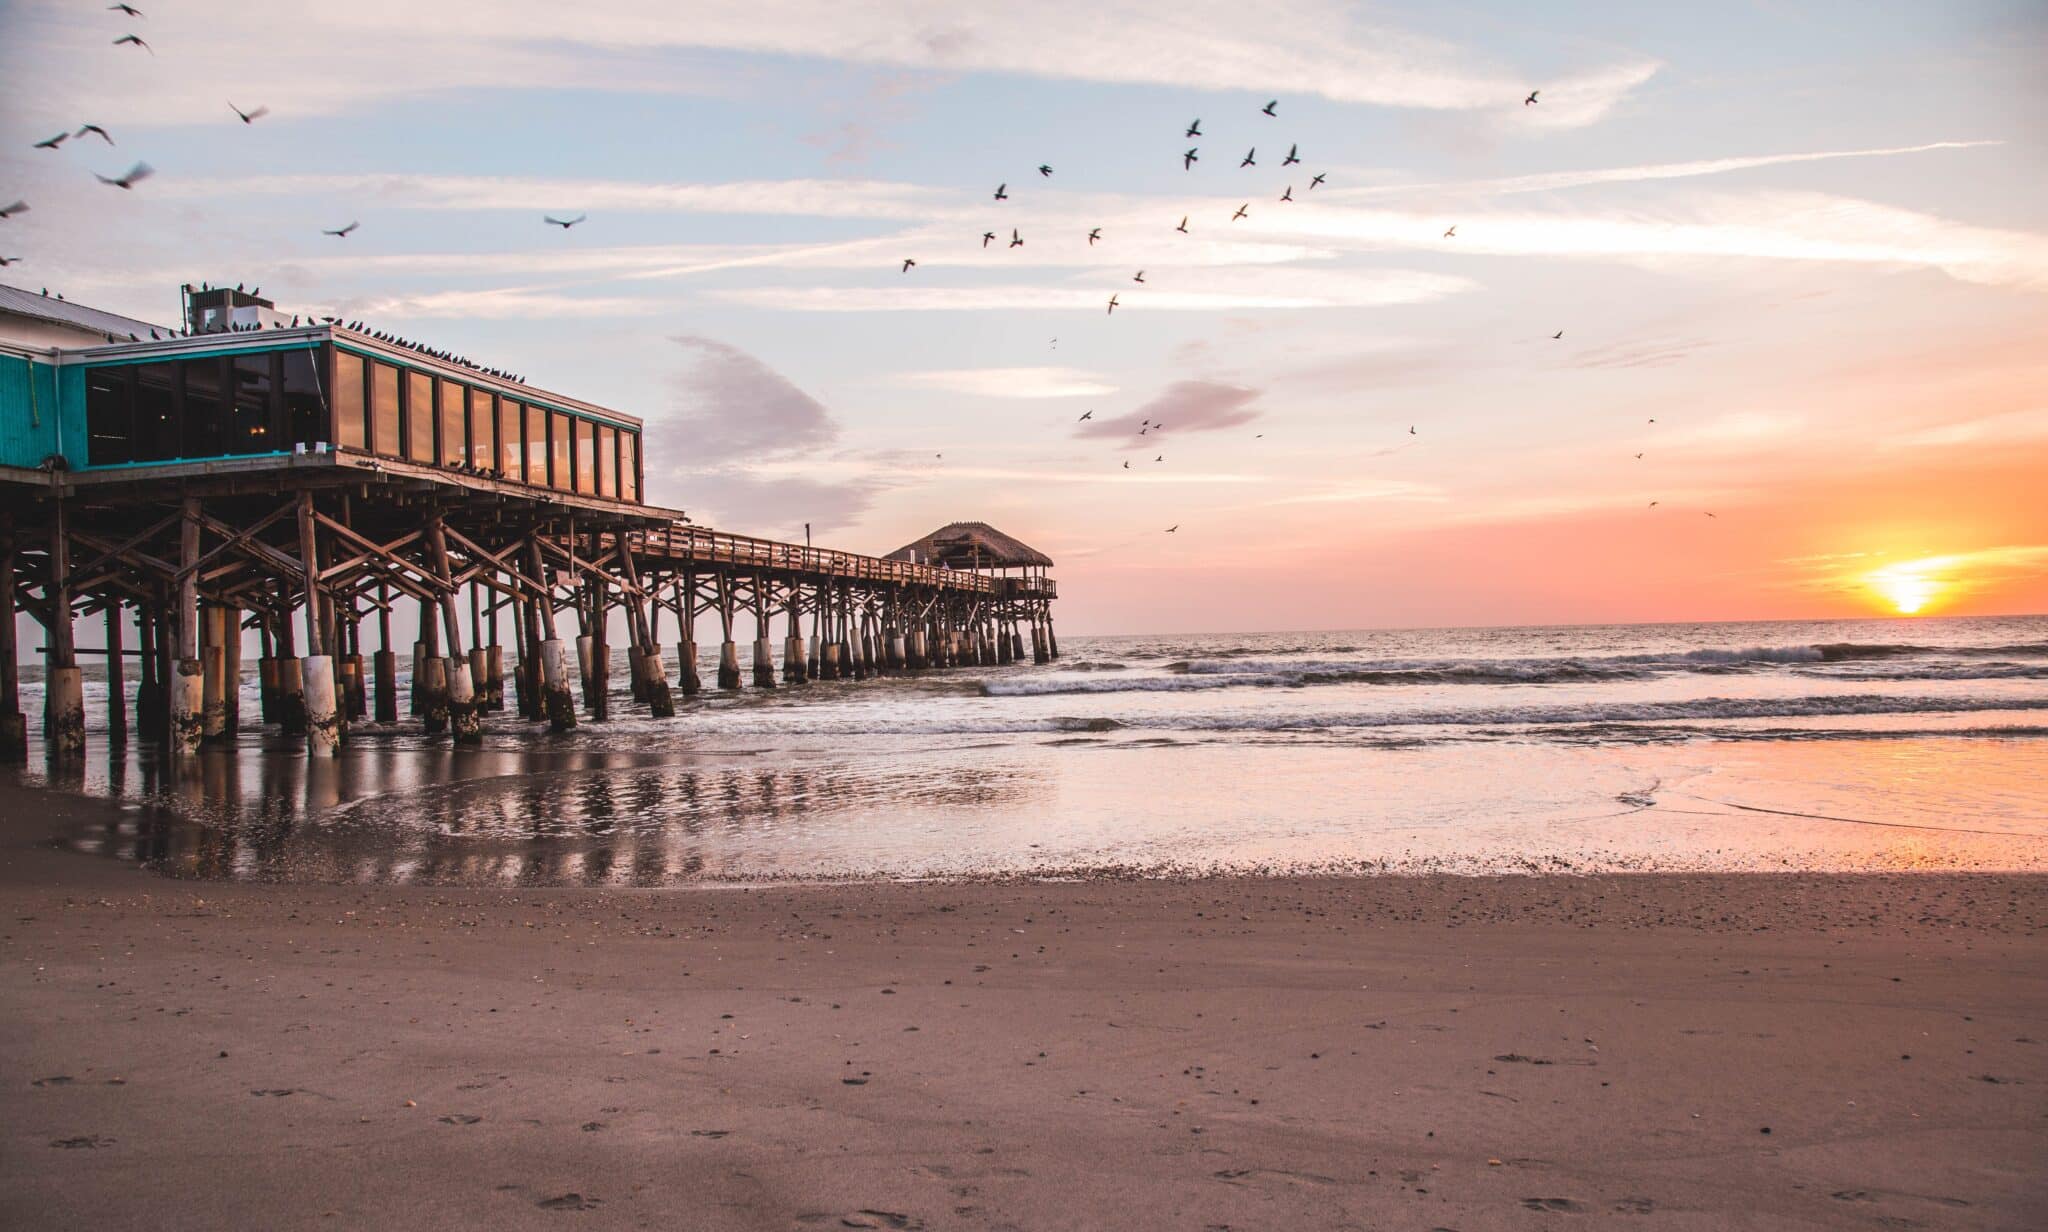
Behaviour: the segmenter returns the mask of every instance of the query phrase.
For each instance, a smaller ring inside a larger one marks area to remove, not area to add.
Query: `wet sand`
[[[2032,1228],[2048,1218],[2048,878],[2003,875],[1436,877],[526,890],[236,884],[183,881],[45,846],[51,832],[116,807],[102,800],[0,787],[0,1223],[10,1227],[1363,1228]]]

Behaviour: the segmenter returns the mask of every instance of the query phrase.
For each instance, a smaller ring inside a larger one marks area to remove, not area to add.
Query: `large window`
[[[467,391],[463,385],[444,379],[440,383],[440,399],[439,462],[446,466],[461,466],[467,459],[467,440],[466,417]]]
[[[207,458],[225,454],[223,427],[227,419],[222,383],[223,360],[217,358],[183,361],[184,397],[179,418],[183,438],[177,456],[188,458]]]
[[[548,486],[550,461],[547,413],[542,407],[527,405],[525,412],[525,458],[527,483],[537,486]]]
[[[620,457],[620,497],[628,501],[640,500],[639,482],[638,433],[623,429],[619,435]]]
[[[235,355],[228,366],[233,380],[230,402],[231,417],[227,427],[224,454],[250,454],[267,452],[280,448],[277,442],[278,434],[272,431],[274,383],[272,377],[273,354],[269,353]]]
[[[496,443],[497,419],[492,395],[488,391],[474,387],[469,391],[470,407],[470,439],[467,461],[481,471],[496,472],[499,466],[499,454]]]
[[[518,401],[500,396],[497,404],[499,469],[506,478],[517,481],[525,478],[522,444],[522,409]]]
[[[607,425],[597,427],[598,451],[596,474],[597,494],[615,497],[618,493],[618,429]]]
[[[176,456],[179,442],[178,409],[180,365],[174,362],[134,365],[135,460],[164,459]]]
[[[571,418],[562,412],[552,412],[549,416],[550,477],[551,486],[568,491],[572,485],[571,442]]]
[[[407,444],[405,456],[408,460],[430,464],[435,462],[436,440],[434,406],[434,380],[425,373],[407,370],[405,407]]]
[[[316,354],[309,350],[280,352],[281,379],[280,388],[282,424],[287,438],[275,448],[287,449],[294,443],[310,444],[324,440],[332,442],[332,437],[324,426],[324,402],[319,379]],[[358,387],[357,429],[360,434],[360,391]]]
[[[334,354],[333,411],[335,422],[335,444],[345,448],[358,449],[367,448],[365,409],[364,360],[358,356],[337,350]],[[287,389],[292,385],[291,368],[287,365]]]
[[[89,465],[105,465],[129,462],[147,454],[138,453],[135,420],[130,397],[131,369],[123,366],[88,369],[86,376],[86,414]]]
[[[596,491],[596,469],[595,426],[591,421],[578,418],[573,421],[575,448],[575,492],[588,494]]]
[[[393,457],[400,457],[401,435],[400,392],[399,370],[391,365],[372,361],[371,446],[375,453]]]

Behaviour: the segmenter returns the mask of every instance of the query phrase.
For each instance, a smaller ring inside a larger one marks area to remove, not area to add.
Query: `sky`
[[[0,198],[33,206],[0,226],[1,279],[158,322],[174,319],[180,282],[252,283],[284,311],[358,318],[647,420],[648,497],[720,528],[883,553],[951,520],[987,520],[1055,558],[1062,630],[1091,633],[2048,612],[2048,26],[2039,3],[1506,4],[940,3],[303,3],[149,0],[135,19],[88,1],[0,0]],[[99,184],[141,159],[156,172],[129,192]],[[42,151],[33,143],[90,121],[109,131]]]

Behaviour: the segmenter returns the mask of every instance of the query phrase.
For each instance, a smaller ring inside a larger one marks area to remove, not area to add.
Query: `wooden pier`
[[[475,743],[491,714],[561,730],[610,717],[610,618],[623,612],[631,704],[661,718],[705,689],[764,689],[890,673],[1056,659],[1049,558],[980,523],[954,524],[883,558],[715,531],[640,500],[644,463],[639,420],[531,387],[507,375],[341,322],[289,326],[254,296],[212,291],[190,294],[189,330],[145,340],[107,315],[0,299],[0,593],[8,598],[0,646],[0,757],[26,757],[13,614],[28,611],[45,629],[45,740],[52,762],[76,762],[86,750],[79,657],[106,656],[110,739],[134,731],[184,757],[256,720],[303,736],[310,754],[332,755],[355,723],[397,723],[402,707],[430,733]],[[244,631],[259,644],[260,715],[238,713]],[[714,680],[700,679],[696,626],[708,616],[720,639]],[[418,611],[418,636],[410,647],[394,645],[392,614],[404,604]],[[107,337],[47,347],[37,332],[90,327]],[[77,646],[74,622],[103,617],[105,645]],[[399,698],[397,660],[410,653],[410,696]],[[131,613],[140,644],[122,644]]]

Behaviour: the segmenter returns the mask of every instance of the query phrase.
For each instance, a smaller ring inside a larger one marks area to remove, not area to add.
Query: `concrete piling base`
[[[698,665],[699,657],[699,646],[692,640],[686,640],[679,646],[679,683],[685,697],[691,697],[701,692],[701,676]]]
[[[837,680],[840,674],[840,646],[835,642],[828,642],[823,644],[820,651],[819,678],[827,680]]]
[[[470,663],[461,658],[451,656],[445,660],[443,669],[447,682],[447,710],[453,739],[456,744],[471,745],[480,743],[482,738],[481,714],[478,705]]]
[[[263,723],[267,725],[279,722],[277,689],[278,683],[277,660],[271,656],[263,656],[258,659],[259,697],[259,712]]]
[[[718,686],[721,690],[738,690],[741,686],[741,675],[736,642],[728,640],[721,643],[717,682]]]
[[[335,756],[341,742],[341,722],[336,699],[334,662],[329,655],[311,655],[297,661],[303,683],[302,702],[305,714],[308,755],[319,757]]]
[[[485,648],[485,665],[483,674],[478,686],[485,708],[491,711],[502,711],[505,705],[504,696],[503,648],[494,643]]]
[[[367,717],[367,702],[364,677],[364,666],[360,654],[341,657],[337,665],[340,687],[341,713],[344,723]]]
[[[756,638],[753,647],[753,675],[755,688],[772,689],[776,684],[772,642],[766,637]]]
[[[805,683],[808,675],[804,643],[800,636],[793,636],[786,639],[784,653],[784,679],[786,683],[795,684]]]
[[[375,720],[380,723],[395,723],[397,719],[397,689],[395,669],[396,662],[395,653],[388,650],[379,650],[372,655],[372,664],[375,681]]]
[[[46,678],[46,717],[47,753],[52,763],[69,764],[82,760],[86,746],[81,670],[76,667],[55,667],[49,669]]]
[[[418,701],[426,735],[438,735],[447,730],[449,719],[447,659],[437,656],[423,660],[420,678],[415,680],[413,692]]]
[[[645,694],[652,716],[658,718],[674,717],[675,705],[672,691],[660,649],[656,646],[641,658],[641,673],[645,686]]]
[[[199,659],[180,659],[176,664],[169,688],[170,746],[175,755],[189,757],[197,753],[202,741],[203,669]],[[280,716],[285,712],[285,700],[281,694],[278,700]],[[298,699],[302,714],[303,699]]]
[[[559,732],[573,729],[577,724],[574,701],[568,681],[569,659],[567,646],[559,638],[541,642],[540,655],[542,709],[553,731]]]
[[[218,741],[226,732],[226,651],[222,644],[214,642],[201,647],[200,660],[202,667],[202,734],[205,739]],[[217,610],[209,608],[201,622],[203,629],[213,633],[217,624]]]

